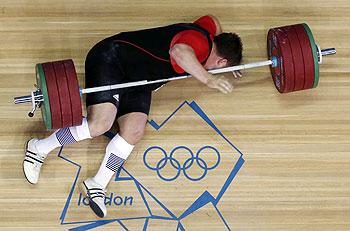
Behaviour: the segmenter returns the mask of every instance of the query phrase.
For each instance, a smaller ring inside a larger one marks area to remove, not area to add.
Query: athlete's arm
[[[170,55],[181,68],[186,72],[190,74],[197,79],[208,86],[208,87],[217,89],[224,93],[232,92],[233,88],[232,84],[223,76],[214,76],[205,70],[204,68],[198,60],[196,56],[194,51],[191,46],[184,44],[180,43],[175,45],[169,50]]]
[[[193,49],[188,45],[181,43],[177,44],[175,44],[169,51],[170,55],[181,68],[186,72],[190,74],[196,78],[200,81],[206,84],[208,80],[210,73],[207,72],[198,60]]]

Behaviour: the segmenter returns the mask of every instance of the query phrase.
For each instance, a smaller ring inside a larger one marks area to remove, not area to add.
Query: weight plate
[[[56,77],[52,62],[47,62],[49,63],[43,63],[42,65],[45,75],[48,93],[51,112],[52,125],[52,129],[56,129],[61,128],[62,123],[60,100],[56,81]]]
[[[305,77],[303,90],[313,88],[314,78],[315,75],[314,60],[311,47],[310,41],[305,29],[303,25],[299,24],[294,26],[294,28],[297,34],[302,50],[304,65],[304,69]]]
[[[50,108],[49,97],[47,89],[46,80],[42,64],[36,64],[36,77],[37,87],[40,89],[43,96],[44,101],[42,102],[41,103],[41,111],[43,120],[46,128],[48,129],[52,129],[51,111]]]
[[[285,87],[285,83],[283,78],[282,77],[281,73],[285,72],[284,71],[282,63],[284,61],[280,59],[281,56],[280,47],[278,43],[277,38],[275,34],[273,29],[270,29],[268,33],[267,40],[268,59],[271,61],[272,57],[276,57],[277,62],[277,66],[275,67],[271,66],[270,64],[270,69],[272,77],[273,80],[276,88],[280,93],[283,93]]]
[[[65,69],[69,91],[70,96],[73,121],[73,126],[81,125],[82,123],[82,106],[81,102],[79,86],[76,72],[73,61],[70,59],[68,60],[64,60],[63,62]]]
[[[294,66],[292,53],[290,44],[288,38],[287,34],[282,30],[278,28],[274,28],[269,31],[268,37],[268,41],[270,41],[268,46],[269,54],[273,55],[274,53],[279,55],[277,55],[278,65],[277,72],[280,72],[280,88],[281,89],[277,88],[281,93],[285,93],[293,91],[294,87]],[[271,66],[273,75],[276,75],[276,70]],[[276,87],[277,87],[275,79],[278,79],[273,76]]]
[[[72,119],[71,104],[70,97],[65,69],[64,65],[62,61],[57,61],[53,62],[54,71],[55,71],[57,87],[59,95],[62,121],[62,127],[68,127],[72,126]]]
[[[305,23],[303,25],[306,32],[309,38],[311,46],[314,62],[314,79],[313,88],[316,88],[318,84],[319,80],[319,72],[318,55],[318,51],[313,35],[309,26]]]
[[[304,81],[305,77],[304,72],[304,65],[302,52],[301,48],[300,43],[293,25],[289,26],[284,27],[285,32],[287,33],[291,48],[293,58],[294,68],[294,87],[293,91],[295,91],[302,90],[304,86]]]

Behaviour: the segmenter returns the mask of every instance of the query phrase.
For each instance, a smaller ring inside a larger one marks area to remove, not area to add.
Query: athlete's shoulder
[[[199,25],[205,29],[211,34],[214,36],[219,34],[222,32],[220,23],[218,18],[213,15],[206,15],[199,18],[195,21],[193,22],[198,25]]]

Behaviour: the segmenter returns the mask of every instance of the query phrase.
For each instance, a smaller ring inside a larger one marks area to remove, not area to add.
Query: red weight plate
[[[294,28],[297,34],[298,39],[299,39],[302,52],[303,55],[304,69],[305,76],[304,85],[302,89],[308,89],[313,88],[314,78],[314,61],[311,46],[308,35],[307,34],[302,24],[299,24],[294,26]]]
[[[283,77],[282,79],[282,74],[284,73],[283,64],[283,60],[281,59],[281,55],[280,46],[277,39],[274,29],[270,29],[268,33],[267,40],[267,45],[268,57],[270,61],[273,57],[275,57],[277,62],[277,66],[273,67],[274,66],[270,65],[270,69],[272,77],[273,80],[276,88],[282,94],[285,88],[285,82]]]
[[[293,91],[303,90],[304,86],[304,81],[305,77],[304,72],[304,65],[303,56],[299,40],[297,36],[297,34],[294,28],[295,24],[290,26],[282,27],[287,34],[288,38],[291,48],[293,58],[294,70],[294,87]]]
[[[289,41],[287,35],[284,31],[277,28],[275,31],[276,36],[278,43],[280,46],[281,56],[280,58],[282,62],[284,73],[282,73],[282,78],[283,78],[285,82],[285,86],[283,90],[283,93],[285,93],[293,91],[294,87],[294,66],[292,53]]]
[[[62,123],[60,122],[62,121],[61,114],[60,100],[56,81],[56,77],[55,72],[53,66],[51,62],[47,62],[49,63],[43,63],[42,65],[45,75],[45,76],[47,87],[51,112],[52,125],[52,129],[56,129],[61,128]]]
[[[55,71],[56,77],[56,81],[60,100],[61,108],[62,123],[62,127],[68,127],[72,126],[72,119],[71,104],[70,97],[65,70],[64,65],[62,61],[56,61],[52,63]]]
[[[72,126],[82,125],[82,107],[79,88],[77,76],[73,61],[70,59],[68,60],[64,60],[63,62],[65,69],[69,91],[71,103],[72,117]]]

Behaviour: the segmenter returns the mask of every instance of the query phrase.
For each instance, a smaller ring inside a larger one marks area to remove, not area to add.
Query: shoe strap
[[[43,164],[43,161],[35,157],[38,157],[30,154],[26,154],[25,159],[25,160],[33,160],[41,164]],[[31,161],[27,161],[29,162]],[[39,157],[40,159],[40,156]]]
[[[88,191],[90,195],[95,194],[100,194],[105,196],[106,193],[103,189],[99,188],[90,188],[92,189],[88,189]]]
[[[26,155],[30,155],[33,156],[38,157],[42,160],[44,160],[45,159],[47,155],[45,154],[41,154],[33,152],[27,149],[26,151]]]

